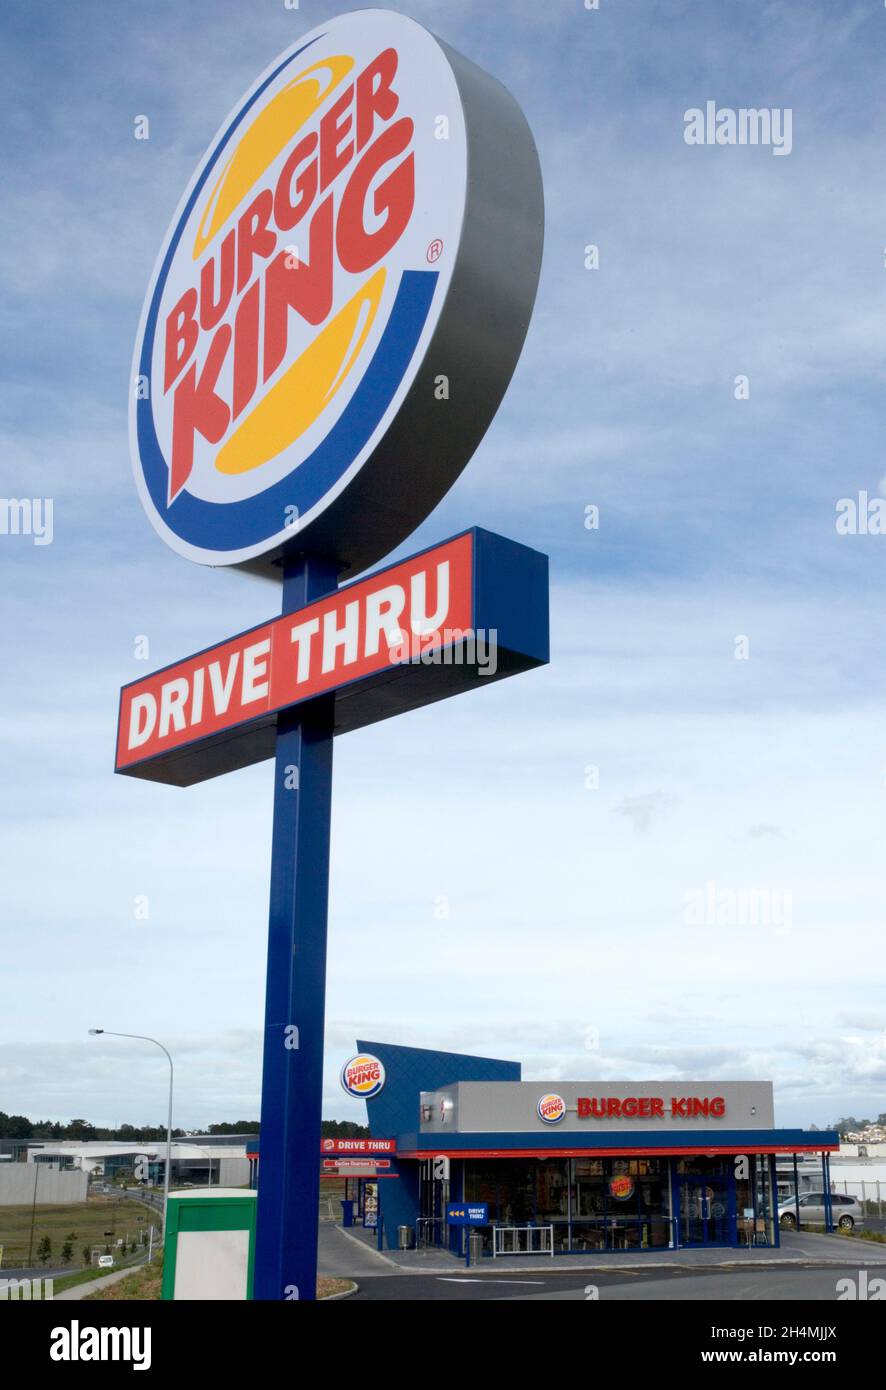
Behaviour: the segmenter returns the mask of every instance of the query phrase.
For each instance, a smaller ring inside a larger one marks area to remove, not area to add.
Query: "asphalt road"
[[[66,1266],[48,1267],[39,1265],[30,1267],[0,1267],[0,1281],[19,1279],[59,1279],[63,1277],[82,1270],[83,1266],[72,1262]]]
[[[787,1301],[813,1301],[834,1302],[838,1295],[838,1279],[858,1280],[858,1268],[814,1268],[797,1266],[749,1271],[709,1271],[655,1270],[648,1273],[623,1271],[609,1273],[570,1271],[552,1274],[501,1274],[496,1276],[447,1274],[427,1275],[354,1276],[360,1286],[355,1301],[586,1301],[594,1296],[599,1301],[728,1301],[732,1302]],[[870,1270],[870,1278],[880,1277],[886,1271]]]

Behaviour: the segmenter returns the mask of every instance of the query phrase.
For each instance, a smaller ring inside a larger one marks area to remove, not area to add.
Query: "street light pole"
[[[35,1176],[29,1244],[28,1261],[28,1267],[30,1270],[32,1263],[33,1241],[34,1235],[36,1212],[37,1186],[40,1166],[35,1154],[34,1164]]]
[[[147,1041],[159,1047],[164,1053],[169,1063],[170,1071],[167,1128],[166,1155],[164,1181],[163,1223],[163,1239],[165,1244],[169,1188],[171,1164],[171,1139],[173,1104],[173,1086],[174,1074],[172,1057],[164,1045],[156,1039],[143,1035],[135,1035],[101,1029],[89,1029],[89,1033],[94,1036],[100,1035],[111,1036]]]

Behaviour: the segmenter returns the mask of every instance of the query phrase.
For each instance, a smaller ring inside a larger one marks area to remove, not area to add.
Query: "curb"
[[[359,1292],[359,1285],[355,1282],[351,1280],[351,1287],[343,1292],[330,1295],[317,1301],[326,1302],[337,1301],[349,1298]]]
[[[790,1268],[800,1266],[819,1269],[842,1268],[857,1262],[836,1257],[823,1258],[819,1256],[792,1256],[779,1259],[725,1260],[695,1264],[681,1261],[628,1262],[624,1261],[591,1264],[569,1258],[540,1265],[507,1266],[485,1259],[482,1264],[470,1265],[469,1274],[478,1277],[487,1274],[517,1275],[523,1272],[536,1274],[576,1272],[615,1273],[622,1269],[637,1272],[663,1270],[699,1273],[711,1270],[730,1271]],[[396,1264],[395,1268],[401,1274],[422,1275],[452,1274],[466,1269],[463,1262],[459,1265],[431,1265],[425,1266]],[[886,1260],[861,1262],[879,1267],[886,1264]]]

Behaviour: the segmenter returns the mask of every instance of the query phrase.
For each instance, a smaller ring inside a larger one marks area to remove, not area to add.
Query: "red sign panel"
[[[353,1156],[372,1154],[390,1154],[396,1152],[396,1139],[364,1138],[338,1139],[326,1138],[321,1141],[321,1151],[327,1155],[331,1154]]]
[[[389,1169],[391,1165],[391,1159],[369,1157],[361,1159],[347,1159],[343,1158],[331,1159],[324,1159],[322,1165],[324,1169],[334,1169],[338,1171],[355,1169],[366,1170]]]
[[[470,532],[288,614],[122,688],[115,767],[126,772],[147,761],[205,741],[337,688],[412,662],[462,639],[472,628],[473,541]]]

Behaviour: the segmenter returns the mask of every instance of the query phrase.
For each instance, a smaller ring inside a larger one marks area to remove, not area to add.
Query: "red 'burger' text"
[[[163,393],[174,389],[170,501],[182,490],[193,468],[196,434],[217,445],[251,403],[259,386],[269,380],[286,359],[290,309],[311,325],[322,325],[332,310],[336,259],[344,271],[360,276],[378,264],[400,239],[411,218],[415,197],[414,155],[410,150],[414,127],[411,117],[395,118],[401,101],[393,86],[398,64],[397,52],[391,47],[380,53],[325,111],[316,130],[300,136],[287,156],[275,184],[259,190],[200,267],[198,283],[183,294],[165,319]],[[227,396],[221,394],[220,377],[232,353],[232,383]],[[307,255],[293,256],[291,245],[296,228]],[[371,208],[373,231],[367,228],[367,203]],[[390,172],[378,183],[379,174],[390,165]]]

